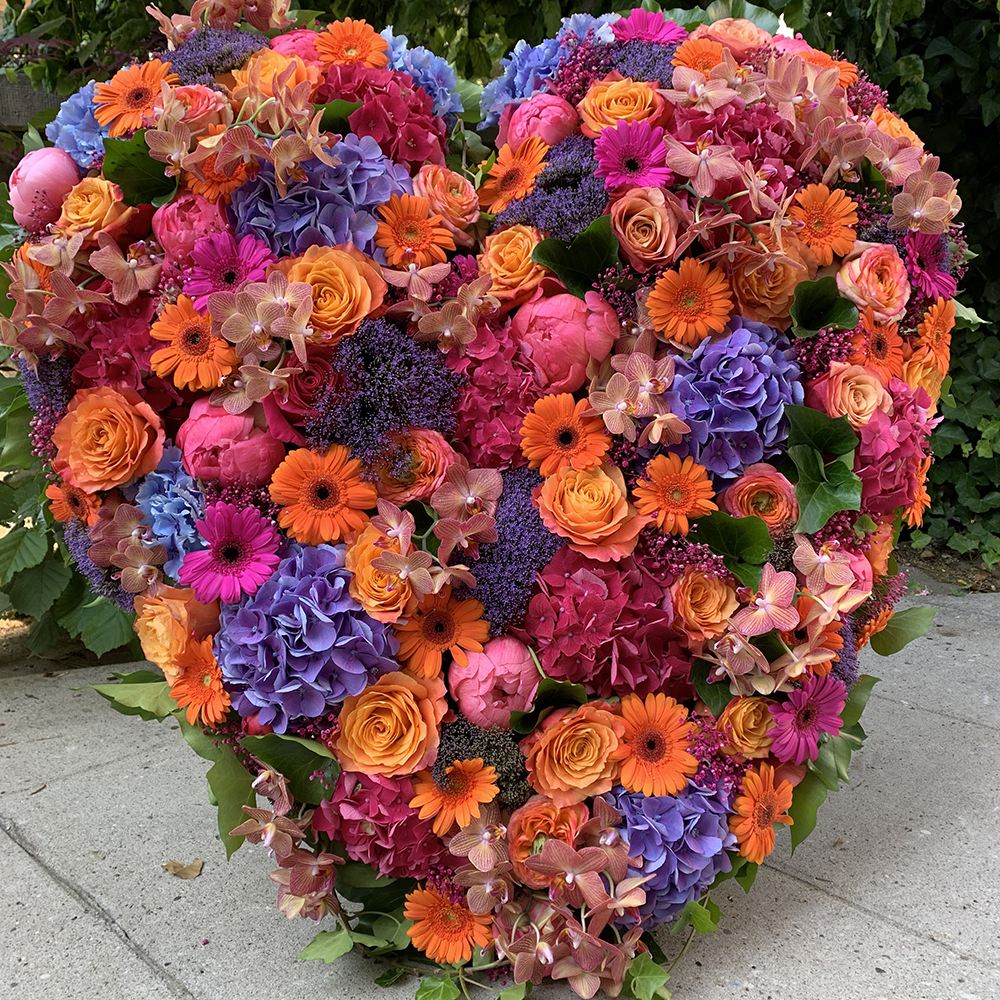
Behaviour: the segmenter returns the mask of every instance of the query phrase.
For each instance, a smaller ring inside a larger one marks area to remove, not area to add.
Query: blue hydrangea
[[[183,468],[180,448],[167,447],[156,470],[145,477],[136,494],[135,503],[145,515],[145,522],[168,551],[169,558],[164,567],[166,574],[175,579],[185,554],[206,547],[194,524],[204,511],[205,499],[196,482]]]
[[[381,35],[388,43],[389,68],[409,74],[415,85],[423,89],[432,98],[434,115],[446,118],[450,126],[463,109],[462,99],[457,92],[457,79],[454,71],[445,60],[423,46],[409,48],[406,36],[394,35],[391,25],[382,31]]]
[[[688,359],[678,358],[673,390],[668,396],[672,407],[692,428],[682,445],[674,449],[682,456],[690,454],[720,481],[737,478],[748,465],[778,456],[788,433],[788,422],[783,410],[787,404],[801,405],[805,395],[793,351],[785,335],[766,325],[734,316],[722,337],[705,339]]]
[[[619,787],[605,797],[623,816],[622,835],[628,841],[630,855],[644,858],[640,869],[629,868],[630,876],[653,875],[652,879],[643,885],[647,900],[639,909],[645,927],[650,928],[671,920],[682,911],[687,902],[698,899],[719,874],[732,871],[731,851],[736,846],[736,836],[728,828],[729,797],[723,787],[713,790],[690,784],[676,796],[646,796],[638,792],[629,793]]]
[[[543,82],[553,77],[559,65],[560,45],[556,39],[546,39],[536,46],[530,46],[524,39],[518,42],[509,56],[501,60],[503,74],[486,85],[481,96],[481,111],[484,119],[483,126],[497,125],[501,113],[508,104],[530,97],[535,91],[540,89]]]
[[[381,674],[398,668],[394,657],[399,647],[390,627],[371,618],[349,594],[351,575],[345,568],[345,545],[291,546],[270,579],[251,597],[244,597],[239,605],[225,607],[215,642],[215,653],[234,707],[243,717],[258,712],[258,720],[283,734],[293,720],[317,718],[349,696],[358,694]]]
[[[562,26],[556,38],[564,48],[571,47],[586,38],[589,32],[593,30],[593,41],[609,45],[615,42],[614,34],[611,26],[621,18],[620,14],[612,13],[595,16],[584,13],[578,13],[562,19]]]
[[[62,103],[55,119],[46,125],[45,134],[49,141],[69,154],[82,170],[87,170],[102,160],[105,152],[103,141],[109,134],[108,129],[99,125],[94,114],[93,98],[96,82],[92,80]]]
[[[331,154],[342,162],[332,167],[313,159],[302,164],[306,178],[289,184],[284,198],[277,190],[272,164],[264,164],[256,178],[234,190],[228,212],[238,240],[249,233],[264,241],[277,256],[298,255],[313,245],[330,246],[350,242],[381,263],[385,263],[385,251],[373,245],[378,219],[375,212],[377,206],[387,203],[393,194],[412,193],[412,184],[407,170],[384,155],[375,139],[350,134],[331,148]]]

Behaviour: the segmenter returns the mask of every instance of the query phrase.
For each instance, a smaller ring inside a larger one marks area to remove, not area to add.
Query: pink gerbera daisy
[[[904,244],[906,252],[906,267],[912,286],[919,295],[932,299],[940,297],[947,299],[953,298],[957,290],[957,279],[945,270],[947,266],[947,239],[938,234],[926,234],[909,230],[904,237]]]
[[[662,127],[654,127],[646,120],[628,122],[620,121],[615,128],[605,128],[596,140],[595,155],[599,165],[594,174],[604,179],[606,189],[610,190],[623,185],[646,187],[656,187],[668,185],[673,180],[673,173],[666,165],[667,149],[663,141],[664,131]]]
[[[276,260],[267,244],[248,234],[237,243],[232,233],[207,234],[197,240],[191,253],[193,264],[184,275],[184,292],[192,298],[196,309],[202,310],[206,308],[209,295],[216,292],[235,292],[246,282],[264,280],[267,266]]]
[[[663,45],[667,45],[683,41],[689,35],[684,27],[672,21],[666,19],[662,13],[647,11],[641,8],[633,8],[628,16],[614,23],[612,29],[615,39],[620,42],[635,40]]]
[[[770,750],[780,761],[791,761],[798,765],[818,758],[818,743],[820,734],[825,732],[833,736],[839,736],[842,723],[841,715],[846,702],[846,686],[831,673],[821,677],[813,677],[801,688],[792,691],[785,702],[768,706],[776,724],[767,734],[774,739]]]
[[[217,599],[227,602],[237,602],[243,594],[253,595],[271,575],[280,560],[277,554],[280,539],[274,524],[253,507],[241,509],[230,503],[215,503],[206,508],[204,518],[196,522],[196,528],[208,545],[208,549],[186,553],[178,575],[179,582],[194,589],[198,601],[208,604]]]

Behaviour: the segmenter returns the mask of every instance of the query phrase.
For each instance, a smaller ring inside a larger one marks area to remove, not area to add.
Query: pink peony
[[[241,415],[231,414],[221,407],[213,406],[206,397],[192,403],[189,417],[182,425],[176,436],[176,443],[182,450],[184,468],[191,476],[206,481],[216,480],[224,487],[237,484],[252,487],[264,485],[285,457],[285,445],[265,430],[266,420],[259,405]]]
[[[506,142],[514,152],[528,138],[537,137],[550,146],[556,145],[577,131],[580,119],[574,107],[568,102],[555,94],[539,93],[520,105],[508,105],[501,117],[497,142],[498,149]]]
[[[514,711],[527,711],[533,703],[540,678],[527,646],[511,636],[504,636],[487,642],[481,653],[468,652],[468,666],[462,667],[456,660],[449,669],[449,685],[452,696],[457,702],[463,715],[476,726],[487,729],[495,725],[503,729],[510,729],[510,713]]]
[[[298,29],[280,35],[272,39],[270,43],[271,49],[287,57],[297,56],[306,63],[323,69],[325,65],[320,58],[315,46],[316,32],[308,29]]]
[[[531,298],[518,311],[512,320],[512,331],[523,352],[537,371],[540,384],[550,392],[573,392],[584,386],[588,364],[592,359],[598,364],[606,359],[620,331],[616,313],[597,292],[587,292],[584,301],[568,293],[552,294],[560,285],[551,279],[545,279]]]
[[[10,178],[9,200],[15,220],[19,225],[32,232],[39,232],[60,216],[64,198],[80,180],[80,172],[72,157],[62,149],[48,147],[31,151],[21,159]]]
[[[200,195],[187,192],[180,195],[170,203],[157,209],[152,218],[152,227],[155,238],[170,257],[176,260],[187,256],[192,250],[197,239],[208,234],[228,232],[229,228],[223,212],[222,201],[215,205]]]

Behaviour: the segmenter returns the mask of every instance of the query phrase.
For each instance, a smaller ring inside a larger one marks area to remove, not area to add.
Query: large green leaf
[[[883,630],[872,637],[870,643],[873,650],[880,655],[891,655],[899,651],[912,641],[926,634],[936,614],[937,608],[922,606],[896,611]]]
[[[83,609],[82,626],[79,634],[86,647],[98,656],[123,646],[135,646],[137,640],[133,628],[134,616],[128,614],[107,598],[101,597],[93,604]]]
[[[837,456],[848,454],[857,448],[859,439],[846,417],[832,418],[814,408],[803,406],[785,405],[784,412],[789,421],[788,446],[806,445],[822,453]]]
[[[316,805],[332,793],[332,786],[340,772],[340,767],[333,754],[323,743],[294,736],[273,733],[264,735],[248,736],[241,739],[241,745],[256,757],[285,777],[292,795],[298,801]],[[318,772],[319,778],[312,777]]]
[[[297,957],[302,960],[321,960],[329,964],[351,951],[354,945],[351,934],[345,929],[341,927],[334,931],[320,931]]]
[[[346,899],[363,904],[366,909],[383,912],[391,912],[403,904],[406,894],[416,886],[416,880],[407,878],[391,878],[378,875],[370,866],[357,862],[349,861],[337,869],[337,892]]]
[[[145,140],[145,130],[137,130],[130,139],[104,139],[105,157],[102,170],[104,177],[120,187],[125,204],[132,206],[151,204],[156,200],[168,196],[176,189],[177,179],[165,176],[165,164],[152,158]]]
[[[796,337],[810,337],[825,328],[852,329],[857,325],[859,318],[857,307],[850,301],[840,296],[835,276],[825,276],[814,281],[802,281],[796,286],[794,300],[789,312],[793,322],[792,331]]]
[[[32,453],[32,444],[29,434],[30,422],[34,415],[24,395],[19,395],[8,409],[3,422],[3,441],[0,453],[0,470],[21,470],[30,469],[37,461]]]
[[[757,516],[734,517],[723,511],[717,511],[698,520],[696,533],[692,536],[693,540],[707,545],[715,552],[721,555],[726,565],[745,585],[755,587],[759,584],[762,566],[774,544],[766,524]]]
[[[0,585],[6,586],[12,579],[15,574],[39,564],[52,549],[52,541],[43,522],[38,522],[30,528],[19,527],[12,530],[0,538]]]
[[[582,298],[591,290],[599,275],[617,263],[619,244],[611,229],[610,216],[603,215],[592,223],[569,244],[556,238],[551,238],[541,241],[535,248],[532,255],[533,261],[551,269],[573,295]]]
[[[587,700],[586,690],[582,685],[563,681],[557,681],[548,677],[541,679],[531,711],[523,712],[515,711],[511,713],[511,728],[517,733],[524,735],[531,733],[548,711],[555,708],[583,705]]]
[[[38,618],[47,612],[66,587],[73,574],[71,569],[55,556],[49,556],[35,566],[23,570],[15,575],[7,586],[6,591],[13,605],[19,612]]]
[[[135,683],[126,683],[93,685],[93,690],[109,701],[113,707],[127,715],[141,715],[144,720],[163,719],[178,711],[177,703],[169,694],[169,685],[161,677],[158,681]]]
[[[440,977],[426,977],[422,979],[415,993],[415,1000],[456,1000],[460,995],[459,988],[447,973]]]
[[[871,675],[861,675],[851,688],[841,717],[842,721],[842,727],[849,728],[858,724],[869,699],[874,685],[881,680]]]
[[[659,990],[669,980],[669,972],[645,953],[639,953],[632,961],[625,976],[623,992],[634,1000],[652,1000]]]
[[[789,447],[788,452],[798,471],[798,480],[795,489],[799,510],[799,518],[795,530],[811,534],[821,529],[836,512],[847,510],[860,510],[862,485],[858,476],[844,462],[837,460],[825,466],[820,452],[805,443]]]
[[[805,776],[793,791],[793,799],[789,814],[794,821],[790,829],[793,854],[796,847],[807,838],[816,825],[818,808],[825,800],[828,794],[828,788],[817,774],[807,769]]]
[[[715,683],[709,683],[708,678],[711,666],[707,660],[698,659],[692,664],[691,677],[697,693],[717,720],[733,697],[729,687],[727,677]]]
[[[315,111],[323,110],[323,115],[320,125],[322,131],[346,133],[351,131],[349,116],[361,107],[362,101],[353,102],[339,99],[323,105],[316,105]]]

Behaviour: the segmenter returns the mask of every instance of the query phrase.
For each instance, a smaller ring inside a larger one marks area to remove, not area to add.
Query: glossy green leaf
[[[426,977],[422,979],[416,991],[415,1000],[456,1000],[460,995],[459,988],[447,973],[440,977]]]
[[[334,931],[320,931],[298,956],[299,960],[321,960],[327,964],[332,963],[353,949],[354,942],[350,933],[342,927]]]
[[[331,794],[333,785],[340,772],[340,767],[332,752],[323,743],[289,735],[272,733],[245,737],[240,740],[241,745],[256,757],[286,778],[292,796],[298,801],[316,805]],[[316,772],[320,775],[317,779],[313,777]]]
[[[177,703],[169,694],[169,686],[162,678],[155,682],[105,684],[91,686],[95,691],[111,703],[114,708],[122,710],[122,714],[131,715],[136,714],[141,715],[147,721],[152,718],[163,719],[177,711]]]
[[[827,275],[814,281],[803,281],[796,286],[794,300],[790,310],[793,334],[797,337],[810,337],[825,328],[852,329],[857,325],[859,318],[857,307],[850,301],[840,296],[835,277]]]
[[[624,985],[624,993],[635,1000],[653,1000],[659,989],[665,985],[669,978],[669,972],[645,953],[638,953],[632,961],[625,976]]]
[[[741,872],[735,876],[735,881],[743,888],[745,893],[749,893],[756,879],[759,868],[758,864],[748,861]]]
[[[43,523],[37,523],[30,528],[19,527],[0,537],[0,585],[6,586],[17,573],[39,564],[52,549],[52,541]]]
[[[64,564],[60,558],[49,556],[40,563],[16,574],[7,585],[6,590],[12,604],[19,612],[38,618],[47,612],[66,587],[72,575],[72,570]]]
[[[887,656],[900,651],[910,642],[926,634],[936,614],[937,608],[923,607],[911,607],[901,611],[896,611],[882,631],[872,636],[870,642],[872,649],[880,655]]]
[[[366,909],[384,912],[391,912],[403,904],[406,894],[415,887],[417,881],[407,878],[391,878],[380,876],[367,865],[357,862],[349,861],[337,869],[337,892],[350,901],[363,904]]]
[[[762,565],[773,548],[774,543],[766,524],[757,516],[734,517],[721,510],[699,519],[696,532],[691,536],[693,540],[707,545],[715,552],[722,556],[727,567],[747,586],[756,587],[759,582]]]
[[[524,712],[515,711],[511,713],[511,728],[517,733],[524,735],[531,733],[545,715],[554,708],[583,705],[587,700],[586,691],[583,685],[557,681],[550,678],[543,678],[537,690],[534,703],[530,711]]]
[[[599,275],[618,262],[619,242],[612,232],[610,216],[603,214],[569,244],[556,238],[551,238],[541,241],[533,251],[532,260],[552,270],[574,296],[582,298],[591,290]]]
[[[407,974],[405,969],[395,966],[391,966],[374,979],[374,984],[384,988],[391,986]]]
[[[120,186],[125,204],[132,206],[151,204],[154,200],[170,193],[176,189],[177,183],[176,178],[165,176],[165,164],[152,158],[145,140],[145,130],[137,130],[130,139],[104,139],[105,156],[102,172],[106,179]]]
[[[783,411],[789,422],[788,446],[807,445],[821,453],[837,456],[847,454],[856,449],[859,443],[859,438],[846,417],[832,418],[813,408],[804,406],[786,405]]]
[[[734,696],[730,692],[728,679],[724,678],[718,682],[708,683],[711,666],[707,660],[698,659],[692,664],[691,677],[697,693],[717,720]]]
[[[843,728],[849,728],[858,724],[869,699],[874,686],[881,679],[870,675],[861,675],[851,688],[849,692],[846,704],[841,716]]]
[[[323,110],[323,116],[320,123],[320,129],[327,132],[346,133],[351,131],[349,116],[361,107],[362,102],[358,101],[353,102],[338,99],[323,105],[316,105],[315,111]]]
[[[794,821],[790,828],[792,851],[812,832],[816,825],[818,808],[825,800],[828,794],[828,788],[814,771],[807,770],[804,779],[793,789],[793,799],[789,814]]]
[[[861,482],[857,475],[841,461],[836,461],[824,466],[821,454],[814,448],[804,444],[789,447],[788,452],[796,467],[798,475],[795,491],[799,509],[799,518],[795,530],[811,534],[823,527],[834,513],[845,510],[859,510],[861,499]]]
[[[133,627],[134,616],[128,614],[108,599],[101,597],[95,604],[85,609],[82,627],[79,634],[82,641],[95,655],[99,656],[123,646],[135,646],[136,638]]]

